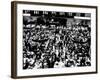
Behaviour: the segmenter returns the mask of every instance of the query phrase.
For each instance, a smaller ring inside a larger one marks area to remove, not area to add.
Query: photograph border
[[[12,1],[11,4],[11,78],[16,78],[14,79],[23,78],[30,78],[35,77],[33,78],[38,77],[46,77],[55,76],[59,76],[74,75],[89,74],[93,74],[98,72],[98,53],[97,55],[98,49],[98,44],[97,46],[98,42],[98,7],[96,6],[80,5],[66,4],[51,3],[47,3],[37,2],[33,2],[19,1]],[[25,76],[17,76],[17,4],[26,4],[31,5],[29,4],[34,5],[45,5],[50,6],[48,5],[52,6],[67,7],[75,7],[88,8],[92,8],[96,9],[96,71],[92,72],[88,72],[74,73],[70,73],[56,74],[43,75],[39,75]]]

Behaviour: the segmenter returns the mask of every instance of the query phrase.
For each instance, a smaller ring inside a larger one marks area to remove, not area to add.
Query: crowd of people
[[[23,23],[23,69],[30,69],[37,68],[35,69],[48,68],[55,68],[72,67],[80,67],[91,66],[91,47],[90,49],[91,41],[91,30],[90,25],[86,23],[85,24],[83,23],[88,21],[84,20],[78,20],[80,21],[79,23],[75,22],[74,18],[72,22],[69,21],[69,25],[67,22],[69,20],[66,20],[66,25],[55,25],[57,22],[54,24],[54,20],[52,19],[48,21],[51,22],[50,25],[42,24],[30,24],[24,25]],[[44,17],[43,20],[44,18],[46,22],[46,20]]]

